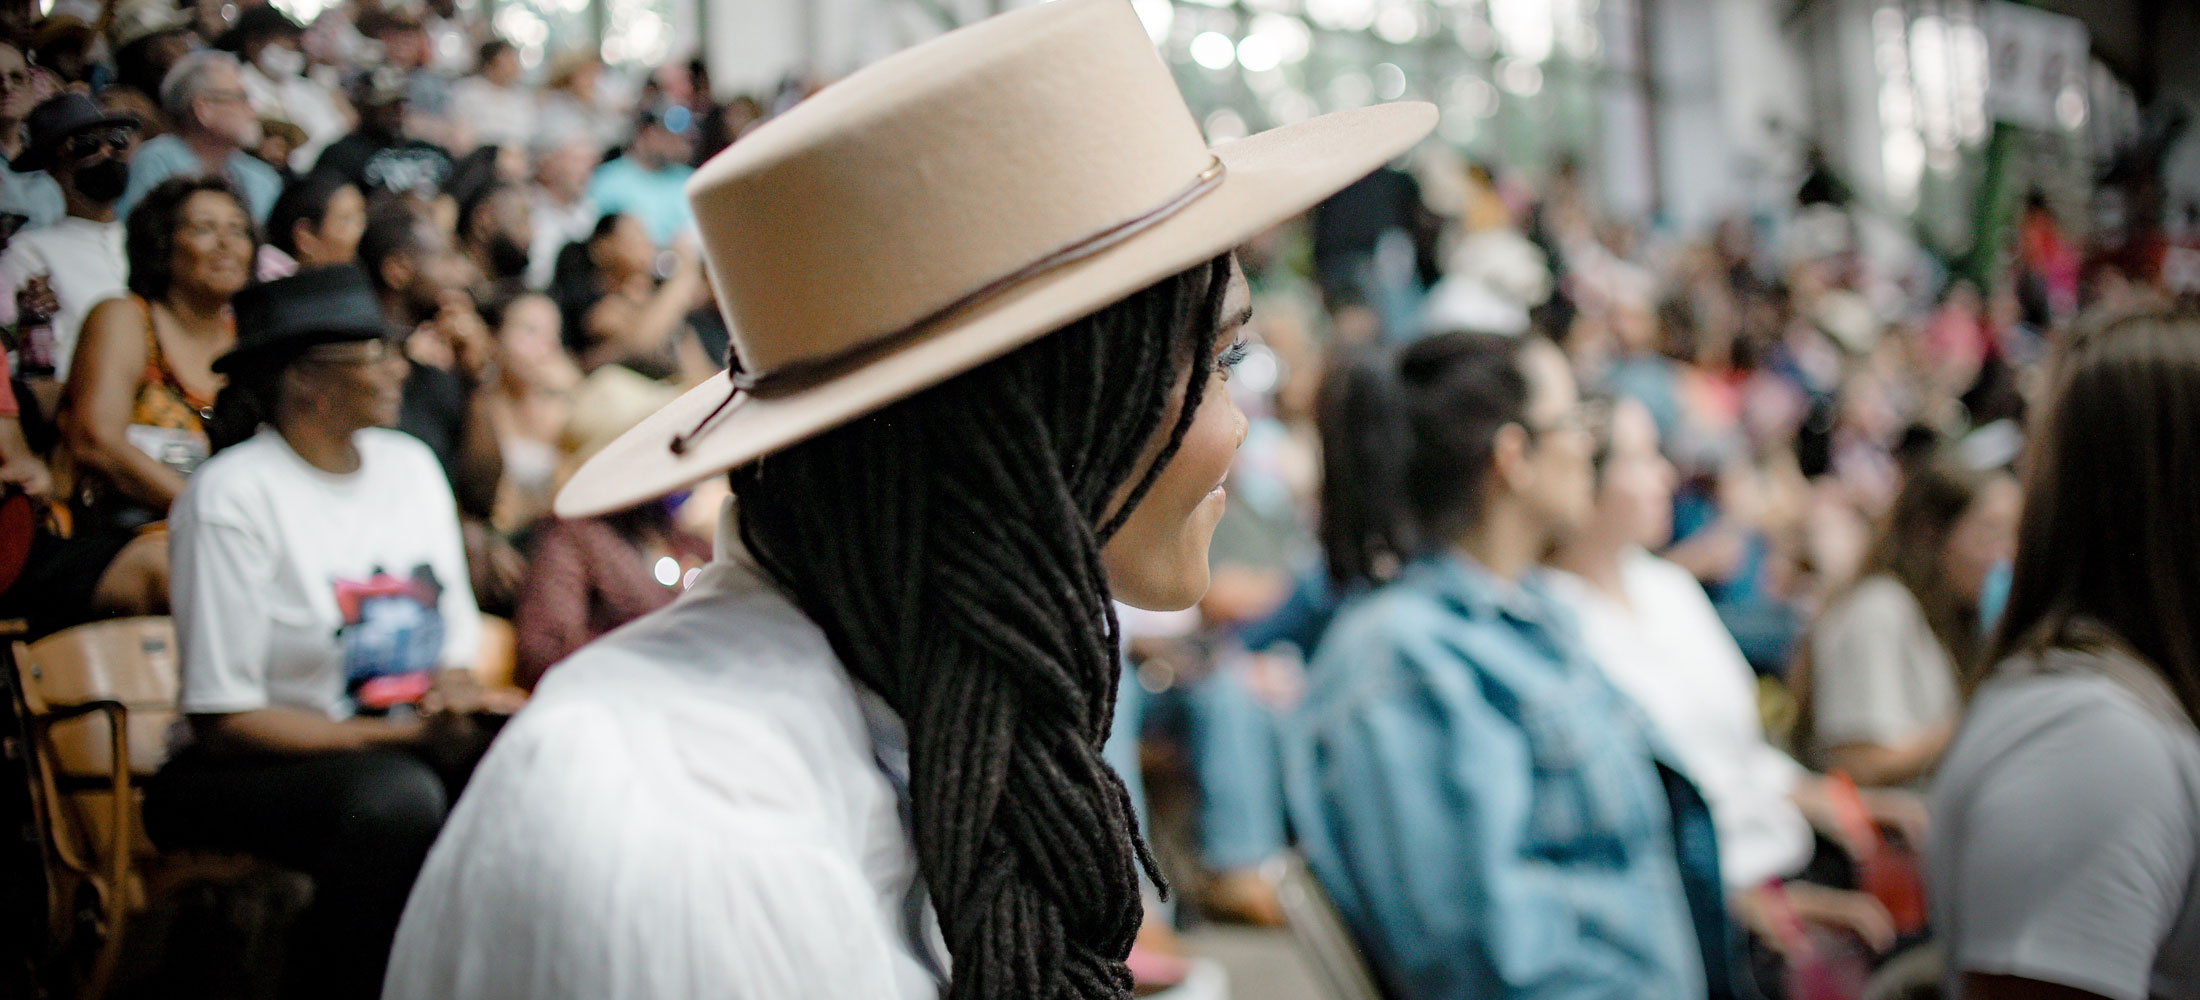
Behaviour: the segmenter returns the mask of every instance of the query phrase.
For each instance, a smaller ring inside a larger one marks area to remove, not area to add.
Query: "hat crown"
[[[1199,129],[1131,6],[1123,0],[1059,0],[983,22],[881,61],[824,90],[736,143],[699,170],[688,186],[717,292],[745,368],[766,372],[839,354],[921,322],[973,293],[1076,244],[1151,212],[1183,194],[1213,161]]]

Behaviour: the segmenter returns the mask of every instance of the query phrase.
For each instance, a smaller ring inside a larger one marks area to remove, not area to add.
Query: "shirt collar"
[[[1418,559],[1400,577],[1453,603],[1469,618],[1506,617],[1521,622],[1539,625],[1551,625],[1553,607],[1541,569],[1533,569],[1517,582],[1499,577],[1470,556],[1453,549]]]

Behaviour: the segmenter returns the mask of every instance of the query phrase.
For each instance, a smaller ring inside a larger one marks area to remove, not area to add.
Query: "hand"
[[[51,480],[49,470],[45,463],[36,457],[27,455],[0,462],[0,485],[14,486],[27,496],[36,499],[47,497],[51,491]]]
[[[461,373],[478,382],[484,378],[494,359],[494,339],[468,295],[453,291],[443,295],[441,306],[432,323],[447,344]]]
[[[1860,791],[1867,812],[1876,827],[1894,830],[1912,850],[1923,851],[1930,830],[1929,811],[1922,797],[1910,792],[1880,789]]]
[[[28,278],[17,293],[17,305],[20,321],[26,323],[44,322],[59,310],[58,299],[51,287],[49,275],[39,275]]]
[[[1803,882],[1787,883],[1787,895],[1798,916],[1810,924],[1853,933],[1876,953],[1884,953],[1895,945],[1897,933],[1893,918],[1879,900],[1865,893],[1840,890]]]
[[[486,709],[487,691],[473,670],[462,668],[440,670],[434,678],[431,687],[418,706],[422,713],[430,717],[440,714],[468,716]]]

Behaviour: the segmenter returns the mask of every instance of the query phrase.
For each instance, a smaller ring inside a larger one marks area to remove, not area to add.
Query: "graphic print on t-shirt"
[[[438,606],[444,589],[429,564],[416,565],[406,577],[394,576],[378,567],[366,580],[335,579],[334,594],[344,623],[336,635],[342,651],[346,691],[362,710],[385,710],[395,705],[417,701],[428,689],[444,643],[445,625]]]

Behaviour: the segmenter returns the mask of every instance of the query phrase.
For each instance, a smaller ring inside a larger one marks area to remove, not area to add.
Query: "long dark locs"
[[[1138,870],[1155,873],[1123,784],[1100,756],[1114,710],[1120,639],[1100,550],[1174,455],[1204,396],[1229,269],[1227,256],[1176,275],[970,373],[733,473],[743,539],[821,627],[850,672],[895,707],[909,730],[914,846],[951,955],[953,1000],[1058,1000],[1127,997],[1131,982],[1124,963],[1142,917]]]

